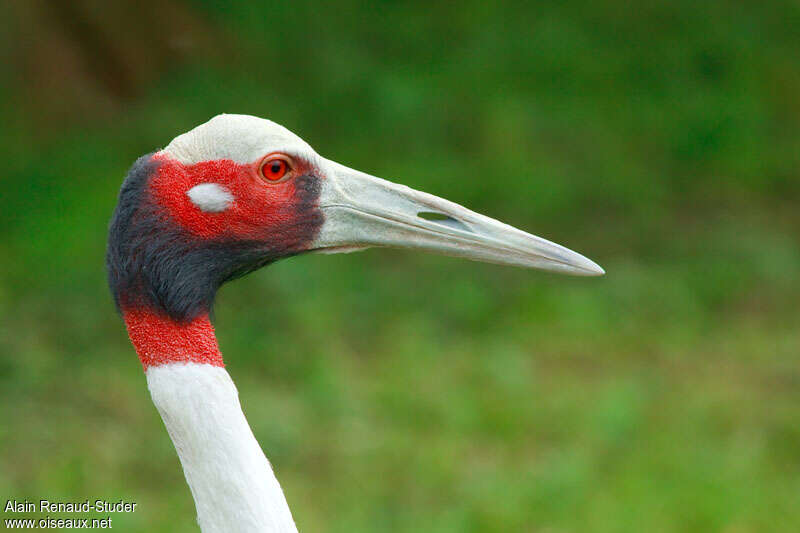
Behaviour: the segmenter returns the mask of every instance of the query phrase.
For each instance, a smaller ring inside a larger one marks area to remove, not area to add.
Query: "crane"
[[[601,267],[578,253],[469,210],[453,202],[354,170],[319,155],[297,135],[269,120],[246,115],[222,114],[173,139],[165,148],[137,159],[123,182],[109,228],[106,264],[110,289],[146,375],[147,386],[174,445],[196,505],[198,523],[203,532],[297,532],[283,492],[242,411],[236,387],[226,370],[209,316],[219,286],[281,258],[308,252],[350,252],[371,247],[395,247],[421,250],[488,262],[589,276],[605,274]]]

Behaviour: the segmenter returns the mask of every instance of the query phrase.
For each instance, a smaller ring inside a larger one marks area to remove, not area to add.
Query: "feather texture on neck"
[[[178,362],[147,367],[146,374],[149,390],[177,451],[197,508],[197,520],[204,533],[232,532],[293,533],[297,531],[284,495],[269,463],[254,436],[241,409],[237,390],[226,370],[219,366],[189,362]]]

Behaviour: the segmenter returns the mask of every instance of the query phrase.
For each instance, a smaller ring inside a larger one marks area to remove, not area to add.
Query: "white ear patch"
[[[192,202],[200,209],[205,212],[215,213],[225,211],[232,203],[234,198],[230,191],[223,186],[216,183],[201,183],[188,190],[186,193]]]

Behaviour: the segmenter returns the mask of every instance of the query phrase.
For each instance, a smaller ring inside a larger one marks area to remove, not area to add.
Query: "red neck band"
[[[130,339],[145,370],[149,367],[179,362],[190,362],[225,367],[217,342],[213,327],[207,315],[202,315],[187,323],[181,323],[149,310],[131,310],[122,311]]]

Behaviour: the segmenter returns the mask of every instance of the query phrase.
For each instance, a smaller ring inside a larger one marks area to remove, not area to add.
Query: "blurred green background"
[[[103,259],[107,225],[120,183],[134,159],[221,112],[253,113],[286,125],[328,158],[456,201],[582,252],[606,268],[606,278],[579,279],[399,251],[296,257],[226,286],[219,295],[216,322],[220,343],[253,429],[277,472],[301,531],[486,532],[800,532],[800,5],[796,2],[465,2],[450,6],[418,3],[182,2],[176,0],[35,2],[2,4],[0,237],[0,496],[19,499],[125,499],[139,502],[136,513],[114,515],[114,529],[125,531],[195,531],[194,507],[174,450],[147,393],[145,379],[104,283]]]

